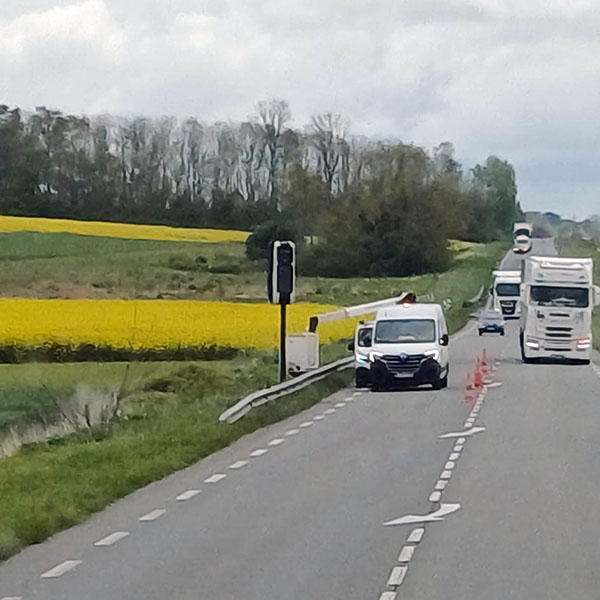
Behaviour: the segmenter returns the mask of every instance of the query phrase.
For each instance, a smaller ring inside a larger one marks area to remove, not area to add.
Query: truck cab
[[[373,327],[372,345],[369,354],[371,384],[373,391],[381,391],[398,386],[417,386],[429,383],[435,390],[447,387],[449,370],[448,331],[442,308],[439,304],[407,304],[383,309],[377,312]]]
[[[497,311],[500,311],[505,318],[518,318],[520,313],[520,297],[521,271],[494,271],[494,283],[491,290],[492,300],[492,308]]]
[[[531,362],[536,359],[547,358],[581,362],[586,364],[590,362],[592,346],[592,307],[600,301],[598,290],[592,283],[593,267],[593,260],[589,258],[529,257],[523,263],[522,307],[520,322],[520,343],[523,362]]]
[[[532,248],[532,243],[531,239],[533,231],[532,225],[526,222],[516,222],[513,226],[513,238],[514,242],[513,247],[513,252],[519,254],[524,254],[529,252]]]

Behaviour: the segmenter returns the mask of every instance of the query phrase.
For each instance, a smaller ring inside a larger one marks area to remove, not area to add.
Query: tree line
[[[286,101],[272,100],[258,103],[255,114],[245,122],[204,124],[195,119],[71,115],[41,107],[30,113],[0,104],[0,211],[4,214],[254,230],[247,248],[250,258],[261,258],[272,236],[295,238],[302,247],[304,271],[316,274],[345,276],[403,275],[447,268],[448,264],[447,238],[452,237],[474,241],[488,241],[506,235],[519,214],[514,170],[509,163],[493,156],[468,171],[456,161],[452,143],[441,143],[432,153],[413,145],[373,140],[350,134],[348,121],[337,113],[316,114],[302,130],[292,128],[290,109]]]

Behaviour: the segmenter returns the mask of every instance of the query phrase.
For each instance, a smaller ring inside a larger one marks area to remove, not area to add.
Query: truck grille
[[[570,339],[572,336],[572,327],[547,326],[545,329],[547,339],[548,338],[558,339],[556,338]]]
[[[386,364],[389,370],[394,373],[411,373],[413,374],[417,372],[422,362],[426,357],[422,354],[417,354],[413,355],[405,355],[406,357],[403,361],[400,356],[394,355],[386,355],[381,358]]]
[[[512,315],[515,313],[516,305],[516,301],[501,301],[500,304],[503,314],[508,315]]]

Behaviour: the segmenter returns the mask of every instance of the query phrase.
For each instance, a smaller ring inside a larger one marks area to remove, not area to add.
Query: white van
[[[377,313],[373,328],[372,346],[369,355],[371,384],[373,391],[381,391],[397,385],[417,386],[423,384],[431,384],[434,390],[447,387],[449,370],[448,331],[442,308],[439,304],[406,304],[399,306],[380,309]]]

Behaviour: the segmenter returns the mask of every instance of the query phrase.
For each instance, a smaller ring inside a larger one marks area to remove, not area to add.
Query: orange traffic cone
[[[467,381],[466,390],[471,391],[474,389],[473,382],[473,378],[471,373],[469,372],[467,375]]]
[[[479,361],[480,360],[477,360],[475,373],[474,374],[474,385],[475,389],[479,390],[483,389],[484,385],[483,375]]]
[[[489,372],[489,367],[487,361],[486,351],[484,348],[482,355],[482,357],[480,363],[480,369],[483,375],[487,375]]]

